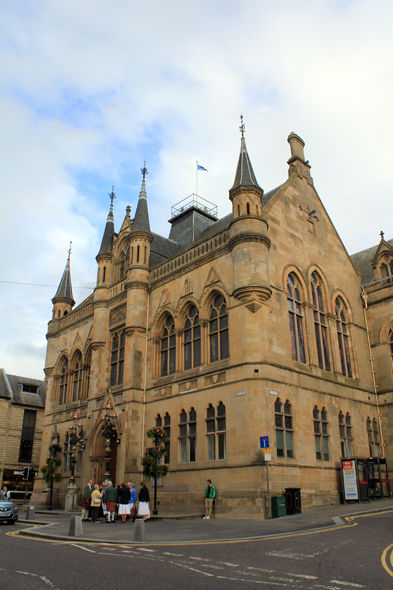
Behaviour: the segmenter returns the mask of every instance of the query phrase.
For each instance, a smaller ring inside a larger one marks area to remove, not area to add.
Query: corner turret
[[[68,257],[65,268],[59,286],[55,295],[52,300],[53,308],[52,319],[58,319],[63,317],[72,311],[72,307],[75,305],[75,301],[73,297],[71,277],[70,266],[70,259],[72,242],[70,242],[70,247],[68,251]]]
[[[109,195],[111,202],[110,208],[104,233],[100,249],[96,257],[98,265],[97,280],[97,286],[108,284],[112,281],[112,263],[113,257],[112,252],[113,244],[113,240],[115,232],[113,209],[113,201],[115,197],[114,188],[112,186],[112,191]]]

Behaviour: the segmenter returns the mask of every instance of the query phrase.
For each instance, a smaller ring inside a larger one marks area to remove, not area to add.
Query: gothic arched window
[[[290,403],[288,399],[283,406],[279,397],[274,404],[275,414],[276,440],[277,448],[277,457],[288,457],[293,458],[293,417]]]
[[[294,273],[290,273],[287,280],[287,299],[288,307],[291,342],[292,359],[306,364],[303,327],[303,318],[300,293],[299,282],[295,274]]]
[[[112,337],[111,358],[111,366],[110,385],[112,386],[121,385],[123,382],[124,364],[125,348],[125,330],[123,329],[114,333]]]
[[[200,366],[201,362],[201,331],[198,311],[195,305],[193,305],[188,308],[184,330],[184,369],[186,370],[191,368]]]
[[[65,404],[67,400],[68,384],[68,380],[69,376],[68,369],[68,359],[64,356],[61,363],[60,377],[59,396],[59,405]]]
[[[74,368],[73,381],[73,385],[72,402],[77,401],[81,399],[82,381],[82,354],[79,352],[76,359]]]
[[[168,315],[165,320],[163,329],[161,335],[161,376],[165,376],[174,373],[176,369],[176,339],[174,321],[172,316]]]
[[[217,294],[214,298],[211,307],[209,319],[210,352],[210,362],[213,362],[224,359],[229,357],[229,345],[228,322],[228,317],[225,299],[221,294]]]
[[[352,373],[350,353],[349,342],[349,333],[348,326],[346,309],[343,301],[338,297],[335,302],[336,323],[339,348],[342,371],[343,375],[350,377],[352,377]]]
[[[317,273],[313,272],[311,276],[311,285],[314,308],[314,323],[319,367],[327,371],[330,371],[330,362],[328,340],[327,324],[324,301],[322,281]]]

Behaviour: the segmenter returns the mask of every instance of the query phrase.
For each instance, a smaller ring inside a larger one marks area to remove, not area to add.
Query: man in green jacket
[[[117,491],[110,480],[106,485],[105,491],[104,492],[103,501],[106,505],[107,515],[107,523],[111,522],[115,522],[115,517],[116,505],[118,497]]]
[[[210,519],[212,511],[213,502],[216,496],[216,489],[214,485],[212,483],[210,479],[207,480],[207,485],[205,493],[205,499],[206,515],[202,518],[205,519]]]

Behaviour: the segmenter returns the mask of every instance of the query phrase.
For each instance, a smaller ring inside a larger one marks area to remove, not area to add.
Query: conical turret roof
[[[104,254],[112,254],[113,238],[115,231],[113,209],[113,199],[115,196],[112,189],[112,194],[110,195],[111,199],[111,203],[106,225],[101,245],[99,252],[97,256]]]
[[[76,303],[73,297],[71,277],[70,266],[70,262],[71,246],[68,255],[68,257],[65,269],[62,276],[59,286],[55,295],[51,302],[53,302],[57,299],[66,299],[70,301],[73,306]]]
[[[150,228],[148,208],[146,191],[145,176],[147,173],[145,166],[142,170],[143,176],[142,184],[137,207],[135,215],[133,222],[133,231],[138,231],[142,232],[151,233]]]
[[[258,183],[251,164],[250,158],[248,153],[244,136],[241,136],[241,148],[238,163],[236,174],[233,186],[230,190],[233,190],[239,187],[243,186],[245,187],[254,186],[261,190],[262,190]]]

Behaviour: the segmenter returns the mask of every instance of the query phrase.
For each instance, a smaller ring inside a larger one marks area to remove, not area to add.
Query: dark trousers
[[[98,507],[92,507],[92,521],[95,522],[97,521],[99,513],[100,507],[101,506],[96,506]]]

